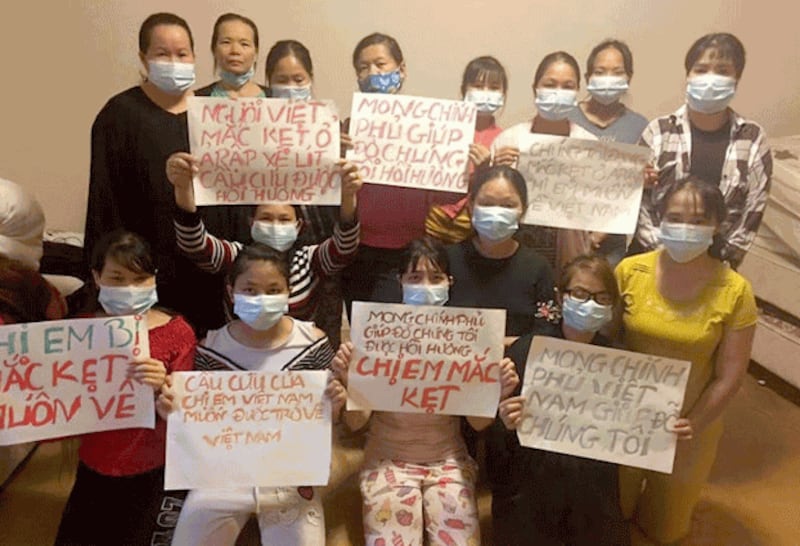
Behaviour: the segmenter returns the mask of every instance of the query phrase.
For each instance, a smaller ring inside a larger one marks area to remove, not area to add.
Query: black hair
[[[182,27],[187,33],[189,38],[192,51],[194,51],[194,40],[189,25],[183,18],[171,13],[162,12],[153,14],[146,18],[140,27],[138,40],[140,53],[146,54],[149,48],[154,28],[161,25],[172,25]]]
[[[123,230],[117,230],[103,236],[93,248],[91,262],[91,268],[99,274],[103,269],[108,259],[112,259],[120,265],[133,272],[139,274],[156,275],[156,267],[152,254],[151,248],[148,242],[138,234]]]
[[[685,190],[693,192],[703,205],[704,218],[715,221],[720,226],[727,218],[727,206],[722,193],[718,186],[710,183],[694,175],[690,176],[684,179],[673,183],[666,191],[658,206],[659,217],[663,219],[666,210],[672,197],[679,192]],[[716,233],[707,253],[715,258],[722,259],[722,252],[725,242],[720,234]]]
[[[430,237],[425,237],[413,240],[403,250],[400,261],[400,274],[416,270],[420,262],[425,259],[429,260],[432,265],[438,270],[445,274],[450,274],[449,261],[445,247],[441,242]]]
[[[712,49],[716,50],[718,58],[730,60],[734,66],[737,80],[741,78],[745,65],[745,49],[741,41],[735,35],[728,33],[712,33],[704,36],[695,41],[689,49],[685,58],[685,67],[687,75],[694,65],[702,56],[707,50]]]
[[[266,245],[259,243],[253,243],[242,248],[233,263],[228,274],[228,283],[233,286],[237,278],[247,270],[251,262],[259,261],[272,263],[285,279],[287,286],[289,286],[290,268],[286,256],[282,253]]]
[[[219,38],[219,29],[222,24],[232,21],[239,21],[249,26],[253,33],[253,41],[256,51],[259,47],[259,35],[257,26],[250,18],[234,13],[226,13],[217,18],[213,28],[211,43],[211,52],[214,53],[217,42]],[[214,62],[216,66],[216,60]]]
[[[633,57],[630,49],[626,43],[615,39],[606,39],[592,49],[587,60],[586,69],[586,78],[589,78],[593,71],[597,56],[603,51],[610,48],[616,49],[621,55],[623,59],[624,70],[629,79],[633,76]]]
[[[500,178],[507,180],[514,188],[518,194],[522,203],[523,210],[527,209],[528,203],[527,185],[524,178],[519,171],[511,167],[504,165],[497,165],[489,167],[483,168],[478,168],[474,174],[470,191],[470,199],[473,203],[482,186],[488,182]]]
[[[265,72],[267,87],[278,63],[283,59],[289,56],[294,56],[308,73],[310,78],[313,79],[313,66],[309,50],[300,42],[295,40],[282,40],[275,43],[268,52],[266,60]]]
[[[545,56],[539,64],[536,70],[533,83],[533,87],[536,88],[538,83],[544,75],[544,74],[551,65],[557,62],[563,62],[570,65],[575,72],[577,85],[580,89],[580,68],[575,58],[567,52],[561,51],[556,51]]]
[[[466,94],[467,87],[477,82],[483,82],[487,83],[491,80],[500,80],[504,95],[508,89],[508,80],[506,72],[502,64],[495,58],[491,56],[481,56],[470,61],[465,68],[462,78],[461,91],[462,96]]]
[[[398,65],[402,63],[404,59],[402,51],[397,41],[392,37],[388,35],[380,33],[372,33],[358,42],[353,52],[352,60],[354,69],[358,72],[358,62],[361,52],[369,46],[382,44],[386,46],[390,54]]]

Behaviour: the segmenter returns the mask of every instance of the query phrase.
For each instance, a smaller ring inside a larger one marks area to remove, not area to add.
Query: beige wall
[[[593,44],[609,36],[627,40],[635,55],[635,72],[628,104],[649,118],[671,111],[682,102],[684,85],[683,57],[690,43],[705,32],[731,30],[744,41],[748,53],[747,66],[733,107],[762,124],[772,136],[800,133],[800,35],[797,31],[800,4],[794,0],[611,0],[603,1],[559,0],[286,0],[281,2],[260,0],[143,0],[116,2],[105,0],[35,0],[4,7],[0,30],[4,72],[0,105],[0,177],[12,179],[32,189],[45,207],[50,228],[83,230],[89,161],[89,131],[95,115],[110,96],[138,82],[137,33],[140,22],[154,11],[172,11],[186,18],[194,31],[198,56],[198,85],[212,81],[211,58],[208,47],[214,19],[227,10],[253,17],[261,30],[261,65],[269,47],[276,39],[293,38],[304,42],[312,52],[316,72],[315,91],[319,98],[334,98],[343,113],[348,111],[355,82],[349,60],[354,44],[367,33],[380,30],[396,36],[405,52],[408,67],[407,94],[457,98],[461,72],[469,59],[482,54],[497,55],[510,74],[509,100],[499,122],[506,126],[529,117],[532,111],[531,80],[536,64],[545,53],[561,48],[574,54],[582,65]]]

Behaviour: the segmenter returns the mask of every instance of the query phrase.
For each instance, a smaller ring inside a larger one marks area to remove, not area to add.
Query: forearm
[[[371,416],[371,410],[344,410],[342,413],[342,420],[350,430],[357,431],[365,427]]]
[[[473,429],[477,431],[481,431],[489,427],[493,422],[494,418],[487,417],[467,416],[466,419],[469,424]]]
[[[192,186],[182,187],[175,185],[174,188],[174,196],[176,204],[180,209],[190,213],[195,213],[197,210],[195,203],[194,195]]]
[[[731,400],[738,391],[741,385],[741,380],[730,380],[716,379],[709,384],[701,396],[686,417],[691,421],[693,431],[697,433],[702,431],[710,424],[720,417]]]

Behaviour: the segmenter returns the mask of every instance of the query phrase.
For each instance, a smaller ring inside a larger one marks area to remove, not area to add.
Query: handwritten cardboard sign
[[[495,415],[500,396],[499,365],[502,358],[506,310],[457,308],[354,302],[351,338],[355,348],[348,372],[348,409],[370,409],[414,413],[429,413],[491,417]]]
[[[521,221],[528,224],[620,234],[632,234],[637,224],[643,186],[643,169],[650,159],[651,151],[646,147],[608,142],[533,134],[521,136],[518,168],[527,182],[529,205]]]
[[[354,147],[348,151],[348,159],[360,166],[364,179],[370,183],[464,193],[468,191],[467,173],[469,146],[473,141],[476,111],[475,105],[467,102],[398,95],[388,95],[372,93],[354,93],[349,131]]]
[[[27,323],[0,327],[0,446],[107,430],[155,426],[154,396],[151,388],[126,377],[130,362],[136,359],[150,357],[147,323],[142,317],[125,316]]]
[[[188,123],[191,153],[199,160],[199,172],[194,178],[195,201],[198,205],[278,203],[335,205],[341,202],[340,181],[336,166],[339,156],[340,140],[339,121],[330,101],[292,101],[283,99],[190,97],[188,109]]]
[[[551,451],[671,473],[677,439],[670,428],[679,417],[691,364],[687,362],[539,336],[533,338],[524,373],[522,395],[526,398],[522,419],[517,430],[521,445]]]
[[[329,477],[331,456],[331,410],[329,401],[324,395],[328,371],[312,371],[272,373],[266,372],[221,371],[217,372],[177,372],[172,375],[179,406],[168,418],[165,478],[165,489],[214,488],[229,487],[326,485]]]

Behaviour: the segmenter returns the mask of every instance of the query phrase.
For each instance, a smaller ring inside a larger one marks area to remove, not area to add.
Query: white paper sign
[[[521,136],[518,168],[527,182],[529,205],[521,221],[527,224],[619,234],[631,234],[636,230],[643,186],[643,171],[652,154],[648,147],[599,141],[534,134]]]
[[[324,395],[328,375],[327,371],[271,372],[220,371],[216,372],[177,372],[172,375],[179,406],[168,418],[165,478],[165,489],[189,489],[267,486],[303,486],[326,485],[329,477],[331,457],[331,404]]]
[[[351,327],[351,338],[355,348],[348,372],[348,409],[370,409],[414,413],[429,413],[493,417],[496,413],[501,388],[499,364],[503,356],[506,310],[481,309],[354,302]]]
[[[533,337],[524,375],[522,393],[526,400],[522,418],[517,430],[520,443],[524,446],[670,473],[673,465],[677,437],[670,429],[679,417],[691,365],[689,362],[612,349],[546,337]]]
[[[126,377],[131,360],[149,357],[149,342],[146,321],[140,316],[125,316],[26,323],[0,327],[0,446],[115,429],[134,428],[155,428],[153,389]]]
[[[340,180],[336,165],[339,159],[340,139],[339,120],[332,103],[324,101],[292,101],[283,99],[190,97],[188,105],[188,124],[191,152],[199,161],[199,173],[193,178],[196,205],[278,203],[335,205],[341,202]]]
[[[360,166],[365,181],[369,183],[452,192],[466,193],[468,189],[468,162],[469,146],[473,142],[476,111],[475,105],[468,102],[399,95],[391,95],[372,93],[353,93],[349,133],[354,146],[347,154],[348,159]]]

